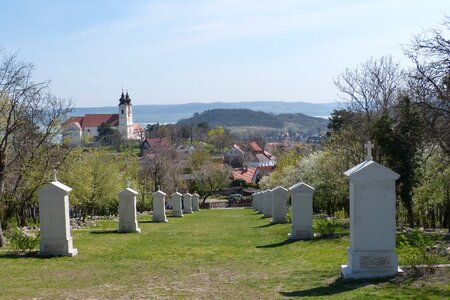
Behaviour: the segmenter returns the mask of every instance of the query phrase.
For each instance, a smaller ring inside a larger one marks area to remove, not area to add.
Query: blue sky
[[[273,100],[319,102],[332,102],[339,98],[332,80],[347,68],[354,68],[371,57],[379,57],[390,54],[405,66],[409,63],[402,55],[402,45],[408,44],[413,34],[419,34],[425,29],[439,27],[445,15],[450,15],[450,0],[372,0],[157,0],[152,1],[98,0],[53,0],[2,0],[0,15],[0,47],[11,52],[17,52],[20,58],[35,64],[34,80],[51,80],[52,92],[58,96],[71,99],[77,107],[117,105],[122,86],[129,91],[133,104],[165,104],[195,102]]]

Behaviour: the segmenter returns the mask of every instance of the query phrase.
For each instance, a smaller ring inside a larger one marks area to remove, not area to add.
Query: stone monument
[[[314,188],[302,182],[300,182],[289,188],[291,192],[291,210],[292,219],[291,230],[287,237],[291,240],[295,240],[310,239],[314,237],[314,233],[312,225],[313,217],[313,198]]]
[[[257,206],[257,210],[259,214],[263,214],[264,210],[265,202],[265,195],[266,191],[260,191],[259,193],[258,191]]]
[[[367,160],[343,173],[350,178],[350,246],[348,250],[348,264],[342,266],[341,271],[342,275],[345,279],[376,278],[394,276],[399,272],[397,255],[395,251],[396,241],[396,230],[395,215],[396,211],[395,192],[395,181],[399,178],[398,174],[372,160],[371,152],[373,145],[369,141],[366,146],[367,152]]]
[[[192,209],[192,196],[191,194],[187,192],[188,193],[183,194],[183,213],[186,214],[191,214],[193,212]]]
[[[40,234],[40,248],[39,255],[44,256],[75,256],[79,252],[73,248],[73,240],[71,236],[70,227],[69,202],[69,192],[73,189],[59,182],[56,177],[56,170],[53,170],[53,181],[38,190],[39,204]]]
[[[176,192],[171,195],[172,211],[172,216],[175,217],[183,217],[182,210],[182,194],[178,192]]]
[[[286,223],[287,221],[287,211],[288,205],[289,191],[283,187],[280,186],[272,190],[273,196],[273,209],[272,224],[279,224]]]
[[[263,218],[268,218],[272,217],[273,213],[273,202],[274,196],[273,191],[269,189],[264,193],[264,203],[263,214]]]
[[[166,193],[163,192],[159,190],[153,193],[153,222],[168,222],[165,211],[165,199]]]
[[[192,202],[192,209],[193,211],[197,211],[201,210],[199,208],[199,196],[195,191],[194,195],[193,193],[191,198]]]
[[[127,187],[118,194],[119,198],[119,232],[139,232],[142,230],[138,226],[137,218],[136,205],[136,196],[138,193],[131,188]]]

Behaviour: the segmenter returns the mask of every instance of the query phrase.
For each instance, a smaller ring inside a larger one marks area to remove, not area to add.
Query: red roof
[[[119,124],[119,115],[117,114],[87,114],[83,117],[79,116],[69,118],[69,119],[65,121],[63,125],[68,126],[66,125],[74,124],[82,128],[89,127],[98,127],[103,123],[108,123],[112,126],[118,126]]]
[[[103,123],[108,123],[112,126],[118,126],[119,124],[119,114],[86,114],[83,119],[81,124],[83,128],[88,127],[98,127]]]
[[[263,151],[259,145],[255,142],[251,142],[249,145],[249,147],[251,151],[259,153],[259,152],[263,152]]]
[[[243,180],[247,183],[254,183],[255,175],[256,177],[257,168],[244,168],[244,169],[232,172],[232,178],[235,179],[239,179]]]
[[[146,138],[144,142],[145,143],[147,143],[149,147],[152,151],[165,150],[169,149],[171,146],[171,145],[170,141],[166,138]]]

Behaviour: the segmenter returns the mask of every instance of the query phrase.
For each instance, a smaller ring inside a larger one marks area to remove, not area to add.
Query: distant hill
[[[226,103],[222,102],[204,103],[170,104],[172,105],[133,105],[133,117],[135,122],[140,123],[174,123],[181,119],[190,117],[195,113],[215,109],[248,109],[270,113],[278,114],[283,113],[300,113],[311,116],[329,116],[333,109],[337,107],[337,103],[325,103],[319,104],[303,102],[262,101],[255,101],[251,102],[244,102]],[[71,116],[100,113],[117,113],[117,106],[105,107],[75,108],[70,115]]]
[[[255,111],[247,109],[212,109],[200,113],[196,113],[190,118],[182,119],[177,123],[184,124],[196,124],[205,122],[212,126],[216,126],[218,125],[229,128],[232,127],[261,127],[277,129],[286,129],[291,128],[294,130],[300,130],[304,132],[315,132],[318,128],[322,129],[325,128],[328,123],[327,119],[308,116],[301,113],[289,114],[284,113],[277,115],[260,111]]]

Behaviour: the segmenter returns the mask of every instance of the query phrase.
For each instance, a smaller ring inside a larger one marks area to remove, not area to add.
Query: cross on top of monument
[[[127,188],[130,188],[130,182],[131,181],[127,180]]]
[[[374,148],[374,144],[372,144],[370,140],[364,145],[364,147],[367,151],[366,160],[373,160],[372,153],[372,149]]]
[[[57,170],[55,169],[53,169],[52,172],[53,181],[55,182],[59,181],[57,179]]]

